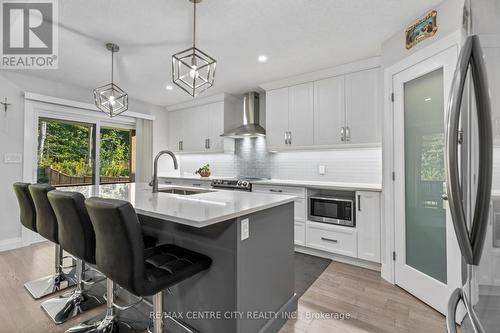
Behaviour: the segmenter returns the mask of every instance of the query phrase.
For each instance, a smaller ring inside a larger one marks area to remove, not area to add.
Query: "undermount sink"
[[[159,188],[157,192],[183,195],[191,195],[205,193],[214,192],[213,190],[205,189],[200,189],[188,187],[174,187],[170,187]]]

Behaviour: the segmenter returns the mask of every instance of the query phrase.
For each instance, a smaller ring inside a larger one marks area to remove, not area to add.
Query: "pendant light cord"
[[[114,45],[111,51],[112,55],[112,59],[111,64],[112,62],[111,71],[111,82],[113,85],[114,81]]]
[[[196,47],[196,14],[196,10],[197,0],[195,0],[193,1],[194,5],[194,9],[193,18],[194,16],[193,25],[193,47]]]

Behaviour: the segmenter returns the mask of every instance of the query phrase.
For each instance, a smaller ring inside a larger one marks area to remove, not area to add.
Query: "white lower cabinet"
[[[379,263],[381,262],[381,229],[380,206],[380,195],[378,192],[358,191],[356,194],[356,228],[358,231],[358,258]]]
[[[306,244],[306,223],[303,221],[299,221],[295,220],[294,225],[294,243],[297,245],[305,246]]]
[[[306,211],[307,207],[306,202],[306,189],[299,187],[282,186],[260,185],[253,185],[252,192],[261,193],[269,193],[276,194],[289,195],[296,196],[294,203],[294,243],[297,245],[305,246],[306,240]]]
[[[308,222],[306,234],[307,239],[306,246],[309,247],[325,251],[339,254],[351,257],[357,257],[357,232],[355,228],[333,225],[322,223]]]

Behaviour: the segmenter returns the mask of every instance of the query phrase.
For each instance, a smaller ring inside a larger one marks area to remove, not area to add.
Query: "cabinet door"
[[[334,145],[344,143],[342,139],[342,130],[345,125],[345,115],[344,76],[340,76],[314,82],[314,145]]]
[[[314,109],[313,82],[293,86],[289,88],[289,122],[290,142],[289,146],[295,147],[308,146],[313,145],[314,139],[314,126],[313,111]]]
[[[209,126],[209,130],[207,139],[209,140],[205,146],[205,150],[212,152],[224,152],[224,139],[220,135],[224,133],[224,106],[223,102],[216,103],[210,104],[210,108],[209,115],[210,113]]]
[[[381,101],[380,97],[382,93],[380,69],[372,69],[347,75],[345,79],[346,99],[346,125],[348,128],[348,143],[376,143],[381,142]]]
[[[169,150],[176,152],[180,151],[180,146],[179,142],[182,141],[182,132],[183,124],[182,111],[173,111],[169,113],[168,118],[169,122],[168,127],[168,144]]]
[[[289,88],[280,88],[282,89],[271,90],[266,93],[266,139],[268,148],[273,149],[284,148],[282,147],[289,146],[285,144],[285,136],[289,126]]]
[[[206,105],[193,108],[182,110],[184,116],[183,121],[184,124],[183,131],[184,152],[201,152],[205,151],[205,141],[207,137],[208,139],[210,113]]]
[[[358,231],[358,258],[380,263],[381,244],[380,217],[380,196],[378,192],[358,191],[356,194],[356,227]]]

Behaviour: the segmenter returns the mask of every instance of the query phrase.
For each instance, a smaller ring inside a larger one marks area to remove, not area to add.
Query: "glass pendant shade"
[[[194,97],[200,93],[213,86],[217,61],[208,55],[195,47],[193,47],[175,54],[172,57],[172,78],[174,83],[189,94]]]
[[[105,46],[112,53],[111,68],[111,83],[97,88],[93,90],[95,104],[98,109],[105,113],[110,117],[116,116],[128,110],[128,94],[114,83],[114,53],[119,51],[119,46],[113,43],[109,43]]]

